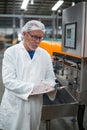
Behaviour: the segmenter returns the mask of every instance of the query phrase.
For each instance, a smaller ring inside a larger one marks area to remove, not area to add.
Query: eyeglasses
[[[32,35],[28,32],[28,36],[29,34],[33,41],[34,40],[39,40],[39,41],[43,40],[43,37],[42,36],[38,36]]]

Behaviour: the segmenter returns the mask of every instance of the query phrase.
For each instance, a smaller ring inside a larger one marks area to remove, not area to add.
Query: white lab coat
[[[41,81],[46,81],[52,84],[54,84],[55,77],[53,71],[51,60],[51,59],[48,53],[43,49],[39,47],[36,50],[32,61],[29,55],[25,49],[22,42],[20,42],[20,43],[9,48],[5,51],[4,55],[2,73],[3,81],[5,88],[4,94],[2,100],[0,108],[0,128],[3,128],[3,130],[39,130],[40,120],[41,116],[42,100],[42,95],[30,96],[31,93],[33,89],[33,87]]]

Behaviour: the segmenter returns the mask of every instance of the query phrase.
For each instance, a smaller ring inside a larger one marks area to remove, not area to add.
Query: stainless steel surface
[[[54,68],[58,69],[59,70],[55,71],[56,77],[59,82],[63,85],[67,86],[67,91],[69,91],[74,98],[78,101],[78,105],[77,118],[79,130],[85,130],[84,127],[83,123],[84,117],[85,107],[87,103],[87,84],[86,80],[87,76],[87,58],[80,58],[76,56],[71,55],[66,53],[62,54],[63,53],[54,53],[54,57],[56,57],[58,58],[54,58],[53,64],[54,66]],[[55,66],[56,65],[55,63],[55,59],[57,59],[56,62],[57,62],[58,59],[58,62],[61,61],[58,68],[56,67]],[[72,111],[71,112],[72,114]]]
[[[64,53],[54,53],[53,58],[54,59],[53,62],[54,69],[57,80],[63,85],[67,86],[67,91],[69,91],[70,92],[72,96],[74,96],[77,101],[79,102],[78,107],[77,118],[79,130],[84,130],[83,119],[84,121],[84,116],[85,106],[87,103],[87,65],[87,50],[86,52],[87,44],[87,37],[86,39],[87,31],[87,24],[86,26],[87,20],[87,3],[85,2],[81,2],[75,6],[64,10],[63,13],[63,49]]]
[[[79,3],[74,6],[64,10],[63,13],[63,21],[62,19],[63,23],[63,51],[65,52],[69,52],[69,53],[77,55],[83,57],[87,57],[87,50],[86,52],[87,44],[87,23],[86,25],[87,21],[87,3],[85,2],[81,2]],[[75,23],[73,22],[77,23],[76,32],[76,49],[73,49],[67,48],[64,46],[65,40],[65,26],[66,24],[70,24]]]
[[[50,120],[60,117],[61,117],[76,116],[78,108],[78,103],[72,95],[64,88],[61,88],[63,89],[57,91],[56,97],[54,101],[51,101],[46,94],[44,95],[43,99],[43,103],[42,116],[42,120]]]

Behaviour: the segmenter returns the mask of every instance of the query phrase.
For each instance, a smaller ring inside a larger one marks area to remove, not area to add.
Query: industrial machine
[[[55,51],[54,56],[54,61],[53,59],[54,63],[53,62],[54,66],[54,69],[57,80],[64,86],[66,86],[66,90],[70,92],[71,95],[75,98],[78,103],[77,102],[78,106],[78,110],[76,116],[77,114],[77,118],[79,129],[80,130],[84,130],[83,123],[84,114],[85,108],[85,104],[87,104],[87,89],[86,91],[87,85],[86,79],[87,75],[87,58],[81,58],[77,56],[76,58],[76,56],[65,53],[56,53]],[[68,98],[67,99],[68,101]],[[71,112],[72,114],[72,111]]]
[[[87,103],[87,49],[86,51],[87,47],[87,2],[83,2],[79,3],[74,6],[64,10],[63,13],[63,20],[62,18],[63,24],[62,23],[63,28],[62,49],[64,51],[57,53],[59,52],[54,52],[53,55],[53,62],[54,70],[56,77],[57,82],[61,85],[58,86],[64,86],[66,87],[58,91],[55,101],[53,103],[47,100],[45,100],[46,96],[45,96],[44,100],[44,104],[43,109],[44,115],[42,112],[42,117],[49,120],[60,116],[71,116],[76,115],[77,117],[78,122],[79,130],[85,130],[83,126],[83,122],[85,106]],[[63,99],[62,106],[61,104],[61,100]],[[53,114],[50,114],[52,111]],[[48,113],[48,111],[51,112],[49,113]],[[73,110],[71,108],[72,106]],[[61,105],[61,110],[60,108]],[[43,116],[46,115],[45,117]],[[59,104],[58,102],[59,100]],[[45,109],[45,113],[44,111]]]
[[[73,66],[70,68],[76,68],[75,71],[69,68],[72,73],[70,74],[69,78],[69,85],[73,84],[75,91],[74,93],[76,93],[76,98],[79,102],[78,115],[77,114],[79,130],[84,130],[83,123],[84,114],[85,106],[87,103],[87,49],[86,51],[87,47],[87,2],[82,2],[80,3],[79,3],[74,6],[63,11],[63,51],[67,53],[69,53],[74,56],[65,57],[66,61],[68,60],[72,64],[69,66]],[[73,82],[71,81],[70,80],[73,79]],[[76,75],[75,73],[76,71]]]

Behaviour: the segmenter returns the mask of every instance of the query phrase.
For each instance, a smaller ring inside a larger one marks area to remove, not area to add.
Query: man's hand
[[[47,93],[51,92],[55,90],[56,89],[52,87],[51,84],[43,82],[40,83],[34,87],[32,92],[31,95],[42,94],[43,93]]]

